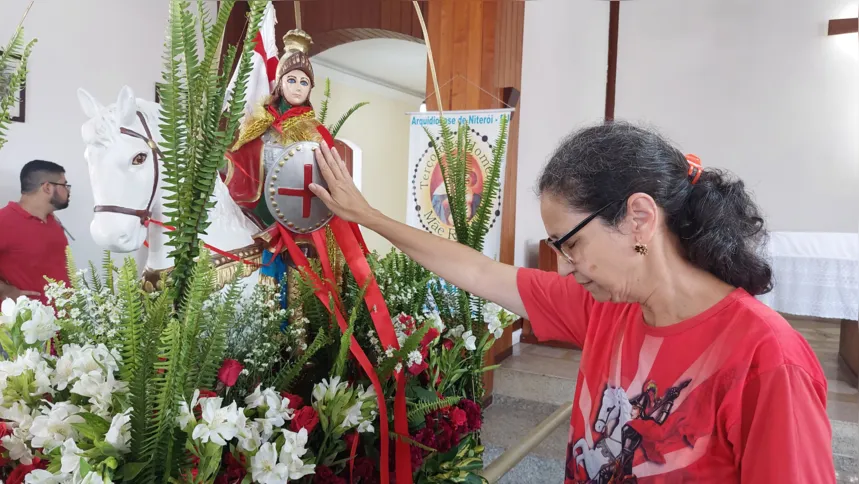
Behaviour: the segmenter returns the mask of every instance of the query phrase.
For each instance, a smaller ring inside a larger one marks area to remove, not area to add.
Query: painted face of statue
[[[293,70],[284,75],[282,79],[281,89],[284,97],[291,106],[299,106],[306,103],[310,94],[311,84],[310,78],[302,70]]]

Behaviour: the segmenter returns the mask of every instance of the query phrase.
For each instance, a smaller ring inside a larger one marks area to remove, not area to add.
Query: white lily
[[[237,408],[235,402],[226,407],[221,407],[222,399],[219,397],[215,398],[206,398],[201,400],[202,412],[202,422],[195,427],[191,437],[203,443],[212,442],[224,447],[228,441],[234,438],[237,434],[238,430],[235,424],[237,420]]]
[[[474,336],[470,330],[462,333],[462,338],[464,341],[465,348],[470,351],[476,350],[476,336]]]
[[[288,465],[282,463],[278,463],[278,454],[274,444],[270,442],[266,442],[260,448],[256,455],[251,458],[251,475],[254,481],[263,484],[281,484],[289,481],[289,469]]]

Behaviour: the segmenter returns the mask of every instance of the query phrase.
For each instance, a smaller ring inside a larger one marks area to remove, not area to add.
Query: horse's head
[[[104,107],[85,90],[78,89],[78,98],[83,111],[90,119],[83,124],[81,132],[86,146],[85,155],[88,165],[96,210],[90,228],[93,239],[100,246],[115,252],[131,252],[139,249],[146,239],[147,230],[143,223],[145,213],[153,208],[159,183],[157,161],[153,155],[153,150],[142,137],[149,137],[143,124],[143,118],[152,134],[151,138],[157,140],[157,115],[151,115],[152,109],[141,109],[131,89],[127,86],[122,88],[115,104]]]

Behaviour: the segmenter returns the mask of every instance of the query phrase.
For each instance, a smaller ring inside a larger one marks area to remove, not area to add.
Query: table
[[[859,233],[772,232],[766,250],[772,262],[775,282],[773,291],[757,298],[779,312],[799,316],[851,320],[859,319]]]

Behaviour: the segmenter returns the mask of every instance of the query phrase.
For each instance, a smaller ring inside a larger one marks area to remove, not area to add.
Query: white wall
[[[363,151],[363,162],[361,184],[363,193],[371,205],[394,219],[405,222],[407,198],[409,131],[409,119],[405,113],[417,111],[422,99],[377,84],[371,83],[320,64],[314,63],[314,70],[317,86],[311,94],[311,101],[317,110],[321,107],[326,77],[331,79],[331,95],[327,124],[333,124],[349,107],[358,102],[367,100],[370,104],[359,109],[345,124],[338,137],[355,142]],[[363,233],[370,249],[384,253],[391,249],[391,244],[367,228]]]
[[[539,205],[534,190],[540,170],[562,137],[576,128],[602,119],[604,111],[607,48],[608,2],[559,0],[545,0],[537,2],[526,2],[523,54],[522,92],[520,104],[520,139],[518,163],[515,264],[535,266],[536,245],[546,234],[539,215]]]
[[[857,0],[798,1],[758,0],[650,0],[621,3],[616,108],[616,118],[644,122],[656,127],[686,151],[698,154],[706,166],[728,168],[743,178],[755,193],[772,230],[855,232],[857,228],[859,165],[859,89],[859,40],[855,34],[836,37],[825,36],[828,19],[856,16]],[[585,123],[599,121],[603,115],[609,3],[553,0],[527,3],[526,14],[518,188],[516,262],[523,265],[534,241],[545,236],[533,191],[540,168],[560,138]]]
[[[46,159],[63,165],[67,171],[67,178],[73,186],[70,207],[57,215],[77,240],[70,243],[78,263],[101,259],[102,250],[95,245],[89,233],[93,203],[80,131],[81,125],[86,119],[78,104],[76,90],[82,86],[105,104],[114,102],[122,86],[127,84],[133,88],[138,97],[153,100],[155,80],[160,79],[163,46],[168,10],[166,0],[125,1],[107,0],[37,0],[24,24],[27,38],[39,38],[29,62],[25,123],[12,123],[8,133],[8,142],[0,152],[0,205],[19,198],[20,192],[18,177],[21,167],[34,158]],[[2,0],[0,7],[0,43],[6,44],[26,7],[28,0]]]

